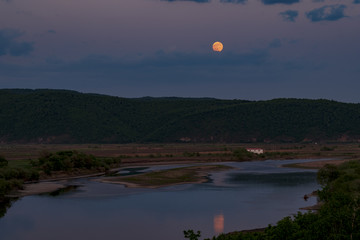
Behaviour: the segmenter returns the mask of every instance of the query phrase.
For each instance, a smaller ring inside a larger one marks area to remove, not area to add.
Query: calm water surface
[[[73,184],[82,184],[78,189],[57,197],[46,196],[33,196],[25,197],[14,203],[4,218],[0,219],[0,239],[14,240],[31,239],[41,240],[88,239],[112,239],[135,240],[151,239],[158,240],[184,240],[182,230],[192,229],[202,231],[202,237],[210,237],[221,232],[225,232],[262,227],[275,223],[283,217],[296,213],[300,207],[315,204],[316,199],[312,198],[305,202],[302,196],[320,187],[316,184],[316,172],[312,170],[286,168],[278,167],[282,164],[298,162],[311,160],[269,160],[261,162],[225,163],[237,169],[213,174],[207,183],[197,184],[187,184],[157,189],[129,189],[120,185],[99,183],[89,179],[76,180]],[[126,169],[120,173],[125,174],[175,167],[173,166],[160,166],[148,168]]]

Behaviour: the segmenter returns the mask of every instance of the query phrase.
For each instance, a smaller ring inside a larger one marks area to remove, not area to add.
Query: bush
[[[2,156],[0,156],[0,168],[8,166],[8,161]]]
[[[245,148],[240,148],[236,150],[233,153],[233,154],[237,159],[241,161],[254,159],[255,158],[257,157],[257,154],[247,151]]]
[[[7,194],[12,190],[17,189],[21,189],[22,187],[22,181],[20,180],[15,179],[9,180],[1,179],[0,177],[0,198],[4,197]]]
[[[336,147],[337,146],[331,147],[329,147],[325,146],[321,148],[320,151],[333,151]]]
[[[106,170],[110,168],[110,166],[117,165],[122,162],[120,158],[96,158],[95,156],[75,151],[61,151],[59,152],[42,154],[44,155],[37,160],[39,161],[33,161],[32,164],[33,166],[40,167],[46,174],[50,175],[54,171],[70,171],[76,169],[101,169]]]

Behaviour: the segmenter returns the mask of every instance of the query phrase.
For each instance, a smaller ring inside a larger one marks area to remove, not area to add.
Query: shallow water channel
[[[319,188],[316,182],[316,172],[312,170],[279,167],[283,164],[307,161],[311,160],[269,160],[257,162],[236,162],[222,163],[236,168],[231,170],[212,174],[208,182],[199,184],[187,184],[155,189],[136,189],[126,188],[121,185],[95,182],[91,179],[74,180],[73,183],[81,185],[79,188],[56,197],[48,195],[32,196],[25,197],[15,202],[4,217],[0,219],[0,239],[14,240],[33,239],[39,240],[90,239],[155,240],[183,240],[183,230],[192,229],[202,231],[202,237],[209,237],[224,232],[264,227],[270,224],[274,224],[283,217],[296,213],[300,207],[310,206],[316,203],[316,198],[311,198],[304,202],[303,196]],[[156,166],[147,168],[124,169],[120,174],[134,174],[140,172],[171,168],[179,166]]]

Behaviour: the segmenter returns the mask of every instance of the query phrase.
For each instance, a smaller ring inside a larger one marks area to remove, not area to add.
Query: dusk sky
[[[41,88],[66,89],[125,97],[140,97],[145,96],[212,97],[226,99],[262,100],[285,97],[318,99],[323,98],[346,102],[360,102],[360,0],[84,0],[0,0],[0,88]],[[211,46],[214,41],[221,41],[225,47],[222,52],[213,52]]]

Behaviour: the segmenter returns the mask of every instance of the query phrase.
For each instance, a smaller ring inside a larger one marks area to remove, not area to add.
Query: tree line
[[[73,91],[61,90],[2,89],[0,93],[0,141],[9,143],[13,142],[22,143],[104,143],[161,142],[272,142],[331,141],[345,140],[352,141],[360,138],[360,105],[326,100],[286,99],[277,99],[266,101],[224,100],[208,98],[139,98],[133,99],[94,94],[85,94]]]

